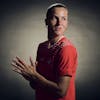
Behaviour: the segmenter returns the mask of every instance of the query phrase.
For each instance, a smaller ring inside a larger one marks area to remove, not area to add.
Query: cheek
[[[67,28],[68,24],[65,22],[63,25],[65,29]]]
[[[57,22],[56,21],[52,21],[51,24],[53,26],[55,26]]]

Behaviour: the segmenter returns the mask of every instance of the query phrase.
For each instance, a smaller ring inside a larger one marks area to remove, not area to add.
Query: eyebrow
[[[58,17],[57,15],[52,15],[53,18],[53,16]],[[66,17],[67,19],[67,16],[60,16],[62,17]]]

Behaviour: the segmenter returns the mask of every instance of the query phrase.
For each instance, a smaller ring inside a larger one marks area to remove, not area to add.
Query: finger
[[[28,65],[21,59],[17,56],[16,55],[16,59],[20,62],[18,63],[22,64],[23,69],[28,69]]]
[[[34,65],[34,63],[31,56],[30,58],[30,62],[33,67]]]
[[[16,65],[22,68],[23,70],[24,68],[24,66],[19,62],[15,60],[17,59],[13,59],[12,62],[12,64]]]
[[[12,69],[12,70],[17,73],[23,76],[26,80],[30,80],[30,77],[25,74],[26,73],[23,73],[19,70],[15,68]]]
[[[21,59],[17,56],[16,55],[16,59],[23,65],[26,66],[26,63]]]
[[[13,63],[10,64],[16,68],[12,68],[16,70],[13,71],[17,71],[15,72],[22,74],[20,75],[25,75],[29,72],[27,70],[20,67]]]
[[[38,61],[36,61],[35,63],[36,67],[38,65]]]
[[[15,68],[12,69],[12,70],[17,73],[22,75],[22,72],[19,70]]]
[[[24,69],[18,66],[14,63],[13,62],[10,64],[19,70],[22,71]]]
[[[22,75],[22,76],[26,76],[26,73],[25,72],[20,70],[16,68],[11,69],[15,72],[16,72]]]

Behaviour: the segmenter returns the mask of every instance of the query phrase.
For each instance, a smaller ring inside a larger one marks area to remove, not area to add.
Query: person
[[[35,89],[36,100],[75,100],[76,96],[75,95],[75,80],[77,65],[77,51],[73,44],[65,37],[64,33],[67,28],[68,24],[68,11],[67,7],[63,4],[59,3],[54,3],[56,4],[51,5],[47,10],[45,22],[47,27],[48,33],[48,40],[43,42],[39,44],[37,52],[36,62],[33,62],[32,58],[30,56],[30,62],[31,64],[29,65],[22,59],[19,57],[18,56],[13,59],[12,63],[13,67],[14,65],[13,70],[16,72],[22,75],[25,79],[29,81],[30,85],[33,89]]]

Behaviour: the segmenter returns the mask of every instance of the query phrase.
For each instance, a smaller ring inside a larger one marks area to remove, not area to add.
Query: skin
[[[48,38],[51,42],[52,39],[54,42],[64,34],[64,33],[67,28],[68,24],[68,12],[65,8],[61,7],[57,7],[53,9],[53,12],[51,16],[53,16],[48,19],[46,19],[46,24],[48,27]]]
[[[55,82],[48,80],[36,71],[36,67],[38,64],[36,61],[35,64],[30,56],[30,60],[29,58],[30,62],[30,65],[28,65],[25,61],[18,57],[15,57],[12,61],[13,71],[14,71],[20,74],[27,80],[30,82],[33,81],[34,84],[35,82],[38,86],[39,87],[45,89],[46,91],[51,93],[58,97],[64,97],[67,91],[69,85],[70,79],[72,77],[67,76],[63,76],[59,77],[57,82]],[[61,7],[57,7],[55,8],[54,9],[52,14],[52,18],[50,19],[46,19],[46,24],[48,27],[48,35],[50,35],[52,36],[47,39],[51,42],[56,42],[60,37],[61,39],[61,35],[62,37],[67,27],[68,12],[65,8]],[[37,86],[35,85],[34,85],[33,88]]]

